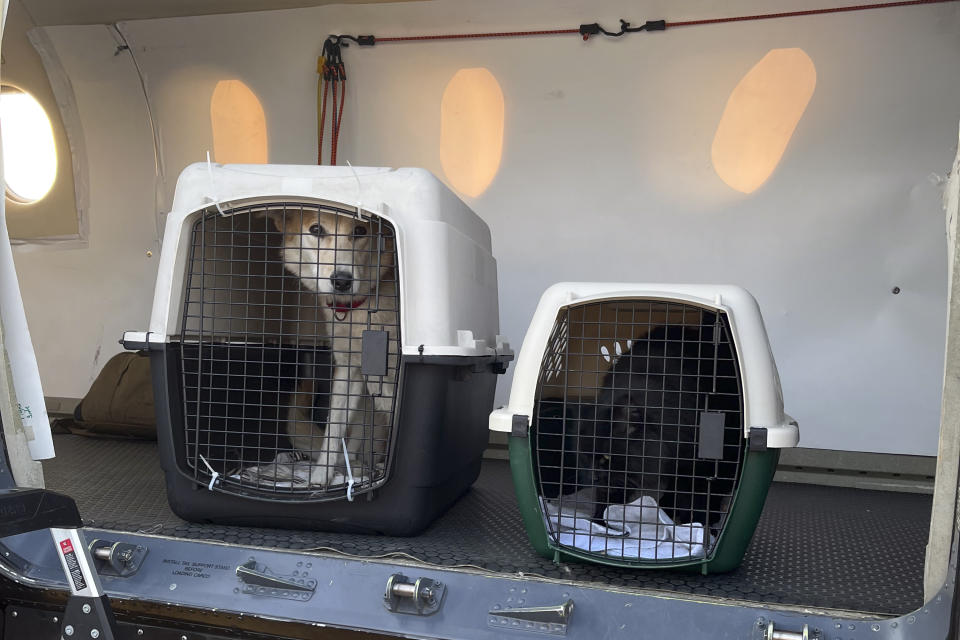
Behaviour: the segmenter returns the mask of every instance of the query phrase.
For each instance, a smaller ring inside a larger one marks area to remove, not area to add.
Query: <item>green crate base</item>
[[[539,554],[556,562],[568,561],[587,562],[612,566],[654,569],[669,569],[706,574],[731,571],[739,566],[756,528],[780,455],[780,449],[770,449],[762,452],[750,451],[744,446],[744,460],[738,485],[726,524],[711,554],[705,557],[684,561],[659,561],[639,560],[633,561],[562,549],[551,540],[545,528],[534,478],[532,454],[527,437],[511,436],[509,440],[510,464],[518,503],[529,540]]]

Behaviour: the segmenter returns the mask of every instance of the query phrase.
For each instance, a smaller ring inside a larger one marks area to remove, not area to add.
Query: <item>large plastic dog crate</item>
[[[561,283],[543,294],[519,354],[508,406],[491,413],[490,429],[509,433],[511,469],[528,536],[539,553],[556,560],[575,559],[628,567],[688,567],[705,573],[727,571],[739,565],[757,523],[782,448],[798,445],[798,424],[784,414],[779,379],[757,303],[747,291],[733,286]]]
[[[124,334],[125,347],[148,351],[152,360],[160,446],[170,505],[179,516],[192,521],[399,534],[418,533],[465,492],[478,476],[496,380],[513,355],[498,335],[497,275],[487,225],[428,171],[409,169],[196,164],[182,172],[166,226],[149,332]]]

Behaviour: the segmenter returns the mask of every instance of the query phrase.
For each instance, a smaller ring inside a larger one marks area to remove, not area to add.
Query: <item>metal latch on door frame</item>
[[[121,542],[111,542],[106,540],[96,539],[89,543],[88,548],[100,574],[107,576],[127,577],[137,573],[148,551],[148,547]]]
[[[434,614],[441,608],[446,592],[446,584],[427,578],[421,577],[412,582],[404,574],[397,573],[390,576],[387,581],[384,597],[384,605],[390,612],[423,616],[428,616]]]
[[[816,634],[811,635],[808,624],[804,624],[801,631],[787,631],[775,629],[774,622],[770,621],[764,630],[763,640],[809,640],[817,637]]]

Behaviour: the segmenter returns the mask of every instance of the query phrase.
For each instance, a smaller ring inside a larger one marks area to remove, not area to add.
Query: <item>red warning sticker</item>
[[[87,587],[84,577],[75,552],[70,539],[65,539],[58,542],[69,574],[72,580],[75,592],[81,591]]]

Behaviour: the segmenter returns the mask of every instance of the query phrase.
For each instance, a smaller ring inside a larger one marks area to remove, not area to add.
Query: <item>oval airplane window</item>
[[[220,80],[214,88],[210,108],[215,161],[223,164],[232,163],[263,164],[268,162],[267,133],[265,115],[261,102],[253,91],[242,80]]]
[[[731,93],[716,131],[711,150],[713,165],[717,174],[727,185],[740,192],[751,193],[762,185],[775,170],[814,92],[816,81],[816,69],[811,59],[801,48],[772,49],[751,69],[746,73]]]
[[[502,154],[504,125],[504,99],[499,83],[487,68],[468,68],[459,70],[448,83],[443,94],[441,104],[441,131],[440,154],[441,164],[446,177],[457,191],[471,197],[476,197],[483,193],[492,182],[499,168]]]
[[[0,126],[2,130],[2,149],[7,198],[15,202],[26,204],[40,200],[50,191],[56,179],[57,171],[57,155],[51,122],[41,104],[31,95],[13,87],[3,86],[0,90]]]

